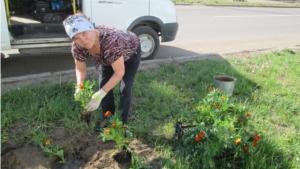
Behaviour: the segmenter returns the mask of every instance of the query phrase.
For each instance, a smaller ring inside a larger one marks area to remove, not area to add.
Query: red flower
[[[205,135],[203,132],[199,132],[198,135],[198,137],[202,139],[203,137],[204,139]]]
[[[253,144],[254,147],[258,146],[257,145],[257,141],[254,141]]]
[[[84,89],[84,85],[82,84],[80,84],[79,87],[80,89]]]
[[[104,117],[107,117],[111,115],[111,112],[110,111],[106,111],[106,114],[105,112]]]
[[[197,143],[201,141],[201,138],[197,136],[195,138],[195,142],[197,142]]]
[[[259,135],[255,135],[254,138],[255,141],[259,141],[260,137]]]
[[[244,148],[244,150],[246,153],[249,149],[249,146],[247,144]]]

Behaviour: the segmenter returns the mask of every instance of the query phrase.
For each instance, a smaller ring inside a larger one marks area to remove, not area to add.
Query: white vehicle
[[[153,59],[157,53],[161,42],[166,42],[174,40],[177,33],[178,27],[176,12],[175,6],[171,0],[84,0],[6,0],[2,0],[1,5],[1,50],[19,49],[19,53],[39,53],[51,48],[71,47],[71,40],[65,32],[62,22],[68,15],[81,12],[89,16],[94,24],[102,24],[114,26],[118,28],[131,31],[137,34],[141,42],[142,56],[142,60]],[[16,1],[21,5],[21,12],[10,7],[9,5],[16,7],[18,5],[12,3]]]

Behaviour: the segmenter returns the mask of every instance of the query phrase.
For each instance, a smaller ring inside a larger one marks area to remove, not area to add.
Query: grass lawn
[[[199,103],[208,93],[208,88],[213,86],[213,77],[223,73],[237,78],[233,94],[230,98],[236,103],[240,103],[247,107],[250,117],[247,129],[259,134],[261,139],[255,151],[246,155],[242,159],[215,157],[216,168],[224,168],[263,169],[270,168],[293,169],[300,168],[300,137],[299,133],[300,125],[300,52],[289,49],[281,51],[238,58],[234,58],[188,62],[183,64],[167,64],[149,71],[139,71],[135,81],[133,95],[134,95],[129,123],[133,136],[132,140],[153,145],[153,149],[158,153],[160,158],[155,162],[158,168],[182,169],[193,168],[201,168],[201,162],[197,165],[190,165],[192,161],[185,161],[185,158],[176,153],[181,146],[180,142],[174,138],[174,126],[176,122],[180,121],[190,113],[192,108],[197,107]],[[17,90],[12,90],[1,96],[1,147],[12,139],[22,146],[37,146],[49,138],[48,132],[54,127],[61,126],[67,128],[72,135],[81,131],[93,132],[93,124],[100,118],[100,109],[92,114],[92,121],[90,126],[80,121],[78,115],[81,111],[80,103],[74,101],[75,81],[55,85],[45,84],[21,88]],[[15,135],[12,128],[22,123],[26,126],[21,134]],[[114,89],[117,97],[118,90]]]

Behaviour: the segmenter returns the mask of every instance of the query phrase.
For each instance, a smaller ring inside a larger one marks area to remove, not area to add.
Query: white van
[[[1,0],[1,50],[19,49],[19,53],[33,53],[45,51],[50,48],[58,48],[71,46],[71,40],[65,32],[63,27],[62,22],[68,15],[81,12],[87,15],[96,24],[102,24],[114,26],[121,29],[129,30],[137,34],[141,42],[142,56],[142,60],[145,60],[154,58],[159,48],[160,42],[166,42],[174,40],[177,34],[178,26],[175,6],[171,0],[84,0]],[[19,4],[12,4],[17,1]],[[19,9],[15,7],[19,5]]]

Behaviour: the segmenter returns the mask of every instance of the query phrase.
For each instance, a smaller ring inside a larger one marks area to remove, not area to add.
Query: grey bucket
[[[226,93],[230,96],[232,96],[236,80],[236,78],[228,76],[215,76],[214,79],[214,87],[216,88],[220,88]]]

